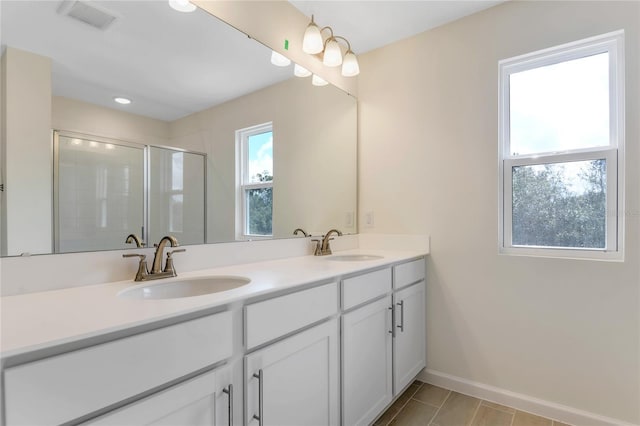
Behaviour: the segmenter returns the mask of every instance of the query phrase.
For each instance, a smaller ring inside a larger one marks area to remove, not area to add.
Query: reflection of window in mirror
[[[238,237],[243,238],[268,237],[272,236],[273,200],[273,139],[272,122],[238,130],[236,134],[236,142],[239,147],[239,199],[237,205],[238,212],[237,216],[240,222]]]

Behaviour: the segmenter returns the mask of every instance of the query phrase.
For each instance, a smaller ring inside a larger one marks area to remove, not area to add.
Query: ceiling
[[[116,17],[108,28],[101,30],[58,12],[61,5],[70,5],[73,1],[0,0],[0,42],[3,51],[9,46],[52,58],[52,82],[54,94],[167,121],[171,121],[292,77],[292,67],[280,68],[271,65],[269,49],[199,9],[192,14],[173,11],[164,0],[121,1],[91,0],[89,4]],[[292,4],[307,16],[313,15],[320,26],[330,25],[336,33],[348,39],[356,53],[360,54],[492,6],[502,1],[309,1],[291,0]],[[124,106],[115,104],[112,99],[117,96],[130,97],[134,103]]]
[[[291,77],[292,69],[274,67],[270,62],[271,50],[200,9],[192,13],[175,12],[166,1],[89,1],[91,5],[116,17],[110,26],[102,30],[57,12],[63,1],[0,0],[0,31],[2,47],[10,46],[52,58],[52,83],[54,95],[67,97],[166,121],[170,121],[221,103]],[[131,105],[121,106],[112,101],[117,95],[133,99]]]
[[[336,35],[340,35],[348,39],[355,54],[361,54],[472,14],[504,2],[506,0],[474,0],[470,1],[450,0],[439,1],[427,0],[414,0],[410,1],[392,0],[348,1],[309,0],[288,0],[306,16],[314,15],[314,20],[320,27],[330,26]]]

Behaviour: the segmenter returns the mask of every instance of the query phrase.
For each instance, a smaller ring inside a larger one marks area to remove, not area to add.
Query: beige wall
[[[355,213],[356,187],[356,120],[357,109],[355,100],[337,88],[329,86],[317,87],[311,85],[309,79],[292,78],[283,82],[171,123],[171,146],[208,153],[208,242],[231,241],[235,239],[236,197],[236,130],[269,122],[273,122],[274,142],[274,193],[273,230],[275,237],[289,237],[297,226],[309,232],[325,232],[334,226],[347,233],[355,232],[355,219],[350,227],[346,225],[345,216],[348,212]]]
[[[52,107],[51,128],[61,130],[81,133],[89,135],[143,144],[162,145],[167,145],[169,129],[169,123],[159,120],[99,106],[76,100],[62,97],[54,96],[52,100]]]
[[[7,47],[2,59],[2,133],[2,164],[3,182],[6,189],[2,196],[2,240],[0,244],[0,255],[18,255],[22,253],[47,253],[51,251],[51,199],[52,154],[50,125],[51,119],[51,61],[47,58],[27,52]]]
[[[431,234],[431,255],[428,261],[427,328],[427,369],[640,425],[640,244],[639,210],[640,177],[637,166],[640,155],[639,104],[640,2],[510,2],[361,56],[362,73],[359,78],[360,137],[359,208],[361,218],[370,211],[375,213],[375,228],[363,228],[363,232]],[[619,29],[626,29],[626,167],[625,263],[505,256],[498,256],[498,132],[497,101],[498,60]]]

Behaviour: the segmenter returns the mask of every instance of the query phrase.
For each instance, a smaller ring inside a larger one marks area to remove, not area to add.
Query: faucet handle
[[[140,258],[138,269],[134,281],[143,281],[147,278],[148,274],[148,267],[146,261],[146,255],[142,254],[137,254],[122,254],[123,258],[136,257]]]
[[[177,274],[174,267],[173,262],[172,254],[175,253],[184,252],[187,250],[183,248],[182,249],[178,249],[170,251],[167,252],[167,257],[165,267],[163,271],[163,272],[171,274],[171,276],[177,276]]]
[[[139,257],[141,262],[146,260],[146,255],[142,254],[123,254],[122,257],[124,258],[135,257]]]

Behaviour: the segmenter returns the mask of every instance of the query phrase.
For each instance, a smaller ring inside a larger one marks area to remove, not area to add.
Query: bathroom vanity
[[[250,283],[230,290],[198,296],[152,300],[121,296],[135,283],[127,281],[2,298],[3,318],[2,356],[3,376],[2,425],[86,424],[91,425],[176,424],[257,425],[364,425],[372,423],[425,366],[425,254],[411,251],[354,251],[336,256],[310,256],[224,267],[184,274],[178,278],[186,280],[209,276],[245,277]]]

